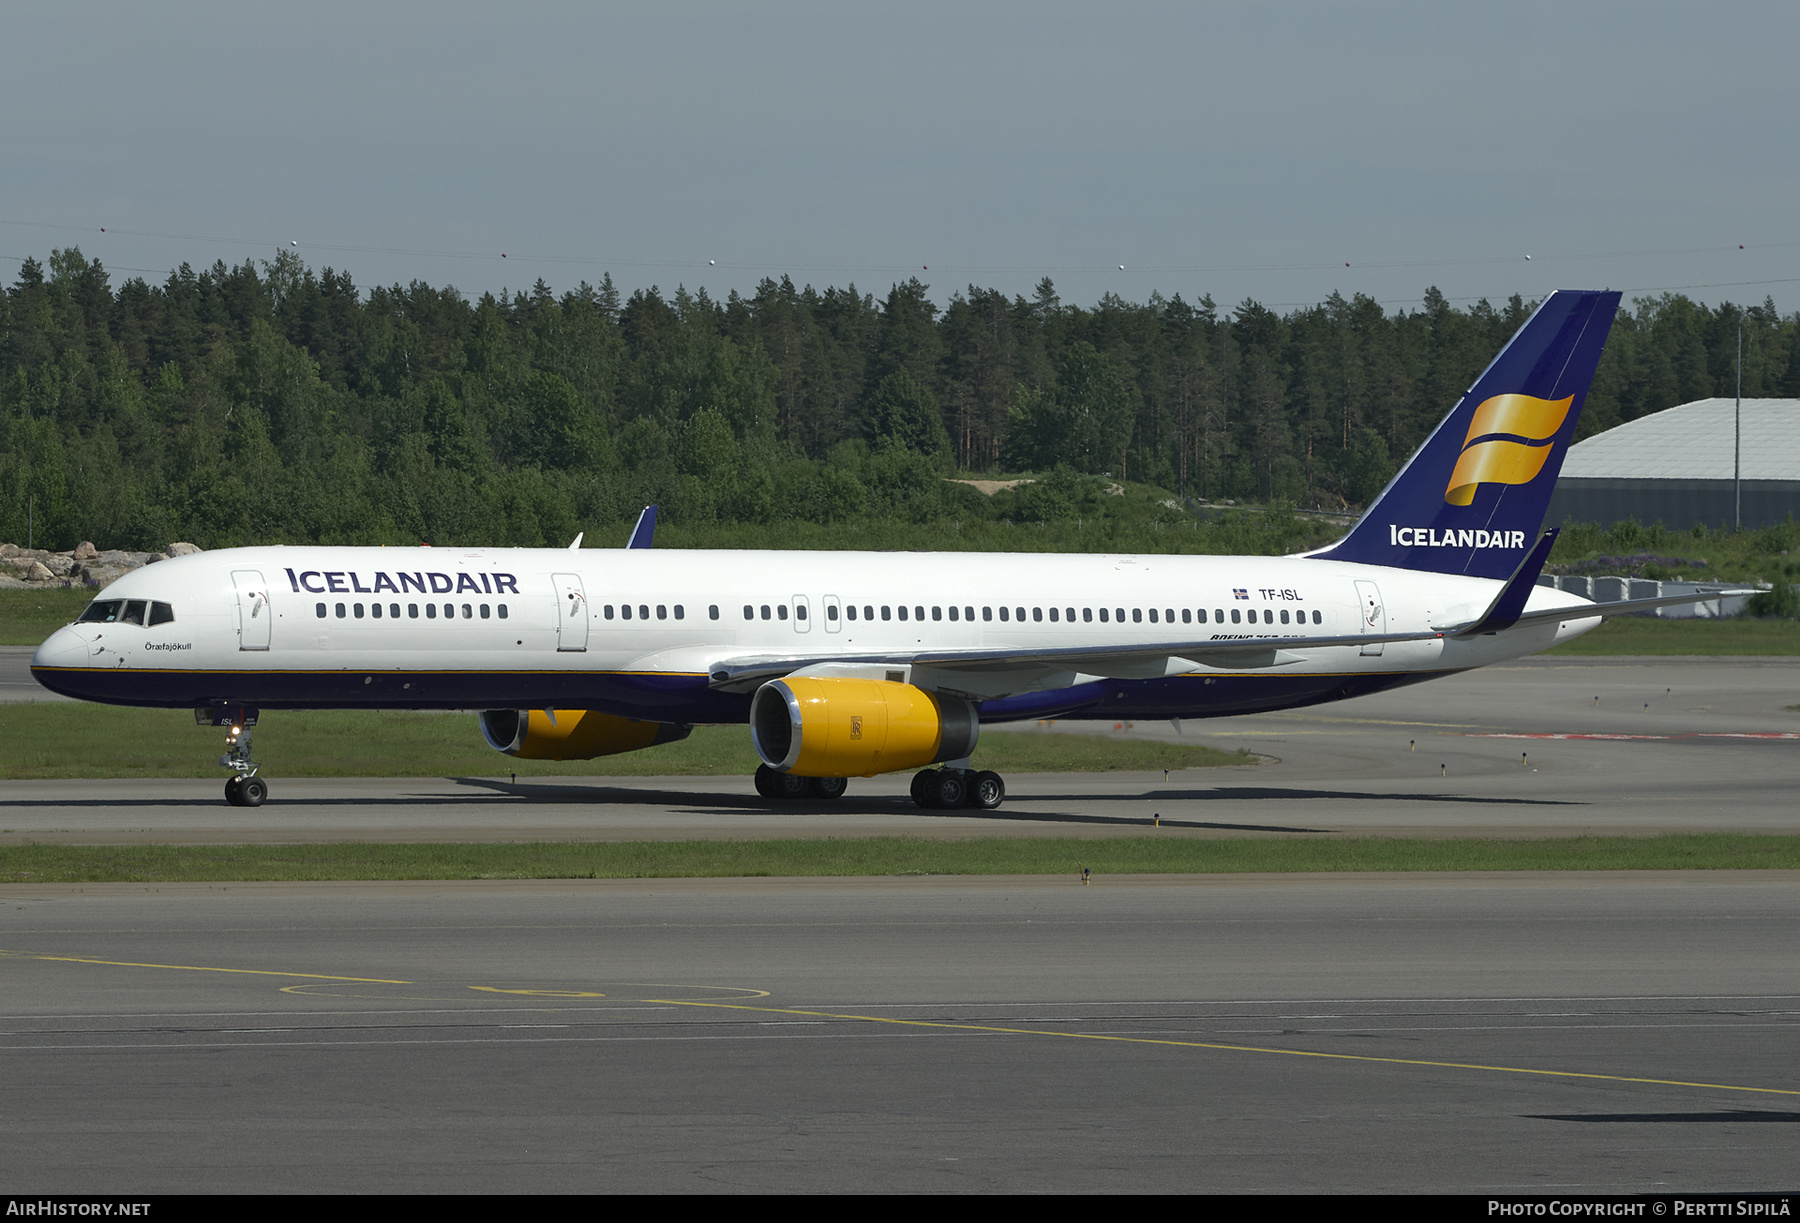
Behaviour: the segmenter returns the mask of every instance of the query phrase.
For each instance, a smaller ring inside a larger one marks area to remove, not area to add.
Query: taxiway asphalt
[[[1063,879],[632,880],[513,883],[0,886],[0,1042],[9,1066],[0,1171],[17,1192],[444,1191],[1441,1191],[1489,1194],[1791,1189],[1800,1104],[1800,880],[1793,871],[1575,874],[1218,876]],[[6,840],[171,841],[605,838],[903,833],[915,835],[1512,835],[1729,829],[1794,832],[1800,666],[1791,660],[1534,660],[1318,710],[1183,725],[1178,733],[1278,758],[1253,769],[1019,778],[999,813],[918,813],[895,782],[863,782],[832,807],[777,809],[734,779],[275,780],[271,803],[250,812],[223,806],[215,782],[6,782],[0,801]],[[1166,722],[1106,732],[1176,735]]]
[[[1010,775],[1008,801],[996,812],[918,810],[906,796],[908,775],[852,780],[848,795],[835,803],[787,805],[757,798],[746,778],[575,778],[511,781],[498,754],[491,775],[464,778],[312,779],[269,776],[270,802],[254,811],[226,806],[220,779],[7,782],[0,803],[0,841],[118,842],[608,840],[870,835],[965,837],[980,835],[1171,836],[1306,835],[1541,836],[1691,831],[1799,832],[1800,692],[1800,659],[1633,659],[1530,659],[1313,709],[1181,723],[1058,722],[1001,729],[1190,739],[1264,756],[1263,765],[1175,772]],[[205,757],[217,746],[200,730],[167,747]],[[256,731],[260,742],[279,737],[281,714],[274,711]]]
[[[1640,1192],[1792,1188],[1800,1106],[1800,984],[1795,978],[1800,882],[1784,871],[1638,875],[1356,876],[1043,879],[686,880],[444,884],[2,887],[6,1109],[0,1112],[0,1175],[19,1193],[804,1191],[1021,1192],[1250,1191]]]

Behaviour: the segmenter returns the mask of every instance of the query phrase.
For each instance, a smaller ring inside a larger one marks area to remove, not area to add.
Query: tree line
[[[420,282],[361,290],[345,272],[311,269],[294,252],[197,271],[184,264],[159,285],[135,277],[114,288],[102,263],[70,248],[26,263],[0,298],[0,538],[58,547],[86,538],[114,547],[159,547],[178,537],[208,546],[275,542],[553,545],[659,502],[667,522],[693,532],[750,526],[777,540],[786,525],[967,524],[1070,521],[1100,526],[1123,517],[1158,525],[1193,499],[1350,510],[1372,498],[1528,314],[1533,302],[1453,306],[1432,288],[1416,308],[1390,312],[1363,295],[1279,314],[1249,300],[1227,310],[1208,297],[1065,304],[1047,277],[1030,298],[970,286],[939,308],[916,277],[875,294],[765,279],[751,296],[583,284],[558,296],[548,285],[475,298]],[[1584,436],[1684,401],[1733,392],[1737,327],[1744,321],[1744,394],[1800,396],[1800,316],[1666,295],[1634,302],[1617,319],[1582,424]],[[1038,475],[1049,478],[988,497],[945,476]],[[1154,490],[1146,500],[1103,495],[1124,486]]]

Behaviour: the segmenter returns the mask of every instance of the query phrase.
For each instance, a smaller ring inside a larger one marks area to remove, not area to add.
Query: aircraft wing
[[[1491,613],[1467,622],[1402,633],[1314,636],[1294,634],[1124,644],[1113,646],[923,649],[911,651],[845,652],[747,656],[716,661],[708,669],[712,689],[747,692],[767,681],[814,668],[902,666],[1001,680],[1010,673],[1029,686],[1031,677],[1054,671],[1110,678],[1145,678],[1167,674],[1173,660],[1224,669],[1261,669],[1302,661],[1305,650],[1470,637],[1514,627],[1606,617],[1757,593],[1753,590],[1723,589],[1691,594],[1578,605],[1513,614],[1500,623]]]
[[[976,673],[1063,671],[1107,677],[1142,676],[1148,667],[1163,675],[1170,659],[1223,668],[1255,668],[1281,665],[1301,660],[1293,650],[1440,639],[1445,634],[1431,630],[1402,633],[1317,636],[1245,636],[1228,639],[1184,640],[1111,646],[941,649],[775,656],[750,656],[716,662],[709,670],[712,688],[742,691],[797,671],[829,665],[926,667],[941,671]]]

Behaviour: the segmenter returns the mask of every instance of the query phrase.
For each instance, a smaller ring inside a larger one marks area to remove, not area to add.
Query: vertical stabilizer
[[[1549,295],[1343,539],[1311,556],[1364,564],[1501,579],[1511,576],[1537,541],[1547,508],[1620,299],[1618,291],[1560,291]]]

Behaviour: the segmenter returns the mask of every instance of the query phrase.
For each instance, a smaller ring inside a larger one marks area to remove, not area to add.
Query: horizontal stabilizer
[[[1716,590],[1694,592],[1686,594],[1597,603],[1587,603],[1519,614],[1507,627],[1563,622],[1576,622],[1596,618],[1604,618],[1722,599],[1755,595],[1758,590],[1721,588]],[[1480,628],[1481,620],[1465,626],[1442,626],[1437,631],[1447,637],[1465,637],[1480,632],[1496,630]]]

